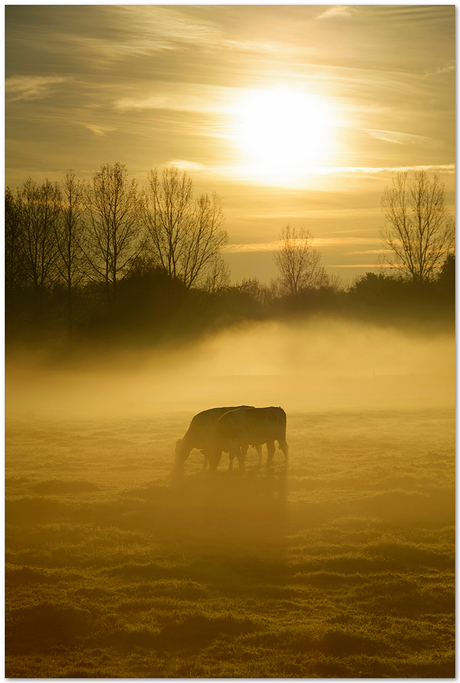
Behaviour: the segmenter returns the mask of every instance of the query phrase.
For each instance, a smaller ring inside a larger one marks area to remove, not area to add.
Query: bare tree
[[[229,266],[225,262],[220,254],[218,252],[209,264],[206,277],[203,283],[203,288],[207,291],[213,294],[229,286],[231,279]]]
[[[67,294],[68,326],[71,334],[73,323],[74,291],[82,282],[85,276],[84,270],[85,256],[83,249],[86,233],[86,225],[84,213],[85,207],[84,203],[86,186],[84,182],[77,179],[71,170],[61,184],[61,194],[62,208],[59,221],[56,225],[57,246],[59,257],[57,264],[61,280],[64,284]]]
[[[250,297],[250,299],[258,304],[262,307],[268,307],[276,296],[276,290],[270,285],[266,285],[258,280],[259,279],[255,277],[243,279],[236,287],[241,294],[245,294]]]
[[[128,173],[126,167],[119,163],[105,165],[95,174],[86,194],[86,208],[88,216],[88,239],[84,249],[89,266],[90,278],[104,286],[108,302],[111,303],[116,298],[117,284],[127,273],[142,248],[141,208],[136,181],[128,179]]]
[[[195,200],[193,196],[193,184],[187,174],[174,167],[164,168],[161,177],[156,168],[148,176],[149,188],[144,198],[144,220],[149,239],[149,245],[155,260],[171,277],[181,279],[187,288],[204,284],[216,269],[216,258],[221,248],[227,241],[227,233],[222,227],[224,221],[220,197],[214,194],[211,198],[206,194]]]
[[[21,223],[21,202],[19,197],[13,193],[8,186],[5,191],[5,290],[6,294],[10,294],[19,289],[25,284],[24,278],[23,233]]]
[[[279,271],[279,282],[281,293],[296,297],[303,291],[310,289],[316,289],[329,285],[329,280],[324,268],[320,265],[321,255],[319,251],[313,248],[313,237],[309,231],[302,229],[298,232],[289,225],[280,232],[280,247],[274,254],[274,259]]]
[[[22,236],[22,253],[24,260],[24,271],[26,283],[32,286],[36,295],[36,304],[40,306],[42,302],[45,289],[55,282],[57,274],[57,268],[56,264],[58,256],[56,240],[56,225],[59,219],[61,208],[61,198],[59,185],[46,180],[42,186],[38,186],[29,178],[17,192],[16,197]]]
[[[385,218],[385,225],[381,230],[381,236],[388,249],[381,257],[382,261],[394,268],[398,268],[400,272],[415,281],[426,281],[432,279],[435,269],[441,266],[454,244],[454,223],[445,206],[445,187],[436,173],[431,181],[425,171],[420,171],[411,176],[407,173],[398,173],[391,186],[385,188],[381,202]]]

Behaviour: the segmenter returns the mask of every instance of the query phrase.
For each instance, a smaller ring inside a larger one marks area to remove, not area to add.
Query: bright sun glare
[[[315,166],[325,163],[332,147],[332,131],[335,124],[332,104],[320,96],[282,87],[263,90],[252,90],[235,106],[235,139],[245,158],[247,167],[252,176],[282,184],[286,181],[299,178],[312,172]]]

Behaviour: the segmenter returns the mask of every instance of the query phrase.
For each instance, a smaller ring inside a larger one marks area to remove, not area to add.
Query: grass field
[[[227,473],[224,459],[216,475],[202,474],[200,454],[191,454],[183,481],[171,487],[172,445],[187,425],[188,415],[167,413],[156,419],[9,420],[7,431],[6,530],[6,676],[17,677],[454,677],[454,494],[453,413],[447,409],[394,411],[389,410],[288,415],[291,469],[286,481],[282,475],[282,455],[278,450],[272,477],[256,471],[256,451],[249,451],[247,474]]]
[[[47,368],[34,374],[24,362],[7,368],[6,459],[6,677],[77,677],[380,678],[439,678],[455,676],[454,600],[455,546],[455,478],[452,339],[436,340],[436,348],[420,339],[380,335],[380,347],[366,330],[352,341],[334,328],[331,338],[281,339],[272,334],[261,348],[269,362],[283,350],[299,364],[305,349],[316,343],[315,358],[326,358],[315,379],[313,358],[306,374],[272,374],[219,376],[225,356],[241,368],[240,357],[261,372],[265,369],[254,342],[214,343],[220,358],[212,357],[209,345],[188,374],[175,363],[125,372],[121,364],[93,372],[89,363],[68,373]],[[242,403],[283,406],[287,413],[291,464],[287,478],[282,475],[283,455],[277,450],[273,475],[257,471],[255,450],[249,450],[246,474],[228,473],[226,456],[216,473],[201,472],[202,456],[196,451],[187,460],[183,479],[171,481],[174,447],[196,412],[212,406]],[[395,357],[408,373],[391,375],[390,358]],[[355,357],[355,376],[339,373]],[[386,374],[372,372],[385,364]]]

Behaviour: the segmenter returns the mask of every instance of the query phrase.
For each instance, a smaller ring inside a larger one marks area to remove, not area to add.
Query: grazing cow
[[[286,413],[281,407],[250,408],[242,407],[224,413],[218,420],[215,431],[215,435],[212,445],[207,451],[211,469],[216,470],[222,451],[229,452],[231,460],[236,454],[240,464],[240,469],[244,469],[244,447],[248,444],[255,446],[267,445],[268,454],[267,465],[269,470],[275,450],[275,442],[276,440],[285,457],[285,469],[287,473],[288,463],[288,445],[286,441]]]
[[[250,406],[236,406],[232,407],[223,407],[215,408],[203,411],[194,416],[187,431],[182,439],[177,440],[175,451],[175,464],[176,470],[181,470],[192,449],[199,449],[204,453],[205,457],[203,469],[206,467],[207,457],[207,451],[210,446],[216,425],[220,417],[227,412],[242,408],[249,410],[254,408]],[[232,469],[234,455],[230,459],[229,469]],[[258,447],[259,461],[260,466],[261,454],[261,449]],[[243,448],[247,453],[248,443]],[[218,456],[220,460],[221,452]]]

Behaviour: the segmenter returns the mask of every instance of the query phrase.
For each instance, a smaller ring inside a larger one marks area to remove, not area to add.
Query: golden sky
[[[398,170],[424,169],[438,172],[446,184],[448,205],[454,206],[455,120],[455,5],[400,5],[14,5],[6,6],[5,31],[6,183],[15,188],[27,178],[59,180],[71,167],[79,177],[89,179],[102,163],[122,162],[142,186],[150,169],[175,163],[192,176],[197,192],[217,192],[223,199],[229,242],[226,255],[234,281],[254,276],[266,282],[277,275],[271,254],[281,229],[288,224],[311,231],[329,274],[339,274],[345,282],[374,268],[381,245],[378,235],[382,222],[380,196]]]

